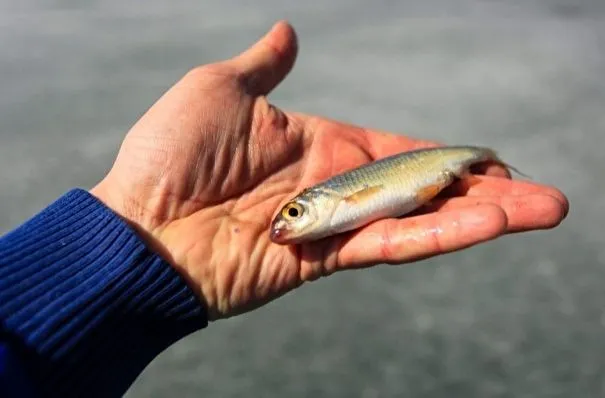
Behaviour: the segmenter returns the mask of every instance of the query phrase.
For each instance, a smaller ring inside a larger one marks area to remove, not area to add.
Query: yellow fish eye
[[[282,216],[286,218],[287,219],[295,219],[300,217],[303,215],[304,211],[303,207],[300,204],[292,202],[283,207],[282,214]]]

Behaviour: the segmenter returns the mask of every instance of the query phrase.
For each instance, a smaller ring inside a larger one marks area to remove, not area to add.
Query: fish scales
[[[468,172],[470,166],[485,161],[492,161],[510,167],[499,159],[492,149],[470,146],[451,146],[417,150],[394,155],[369,163],[335,176],[303,191],[284,206],[274,220],[271,227],[271,239],[278,243],[298,243],[303,241],[312,240],[356,229],[371,222],[386,218],[400,217],[422,206],[432,199],[456,178],[463,178]]]

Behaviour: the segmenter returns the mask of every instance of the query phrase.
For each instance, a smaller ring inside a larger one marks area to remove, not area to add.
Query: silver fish
[[[277,244],[296,244],[315,240],[360,228],[372,222],[382,219],[400,217],[415,210],[429,202],[457,178],[463,178],[468,175],[470,167],[481,162],[491,162],[496,163],[523,175],[520,171],[503,162],[491,148],[468,146],[450,146],[410,151],[394,155],[366,164],[333,177],[312,187],[305,189],[283,206],[273,220],[270,227],[270,239]]]

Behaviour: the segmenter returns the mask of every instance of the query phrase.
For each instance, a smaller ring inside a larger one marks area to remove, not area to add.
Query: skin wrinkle
[[[257,137],[262,136],[261,132],[254,131],[249,135],[240,135],[238,138],[238,144],[234,155],[232,154],[231,170],[236,170],[234,174],[230,173],[223,181],[224,183],[221,188],[221,192],[226,195],[231,191],[237,191],[233,194],[238,194],[237,190],[229,185],[233,181],[246,181],[245,188],[255,184],[254,178],[256,173],[252,173],[252,169],[257,170],[257,166],[263,169],[274,169],[280,166],[279,162],[275,165],[268,167],[262,165],[261,157],[258,156],[259,150],[259,145],[257,141]],[[242,146],[249,149],[242,149],[241,142],[246,139],[247,145]],[[221,151],[221,155],[225,155],[225,151]],[[287,158],[287,153],[282,157]],[[267,172],[260,175],[268,174]]]
[[[271,290],[270,288],[271,284],[265,283],[270,280],[270,274],[267,270],[267,265],[272,263],[263,263],[263,254],[267,249],[267,245],[260,235],[261,234],[256,234],[257,238],[256,245],[255,243],[249,261],[256,265],[248,268],[252,271],[252,276],[248,279],[249,283],[242,283],[241,290],[245,292],[246,300],[253,301],[254,297],[259,296],[268,295]],[[245,302],[245,300],[240,299],[239,302]],[[241,258],[242,261],[246,261],[246,258]],[[263,231],[260,228],[259,231]]]
[[[292,148],[291,151],[300,154],[296,157],[303,160],[306,156],[308,147],[305,133],[306,125],[304,119],[288,114],[284,112],[285,123],[285,127],[283,131],[283,139],[286,148]]]
[[[291,187],[284,185],[284,181],[283,174],[290,174],[290,169],[296,169],[297,164],[302,161],[301,156],[291,157],[290,152],[297,154],[302,153],[301,151],[293,149],[292,151],[286,152],[282,159],[290,165],[281,164],[277,162],[273,165],[273,168],[282,168],[279,174],[267,173],[267,176],[259,180],[256,185],[261,185],[264,187],[260,194],[257,190],[244,192],[234,208],[233,211],[245,211],[249,209],[239,204],[243,203],[247,203],[251,195],[261,195],[261,198],[267,196],[265,197],[275,196],[275,193],[269,187],[278,186],[280,192],[284,191],[282,195],[293,190]],[[286,179],[286,181],[294,181],[299,180],[299,176],[295,175],[290,179]],[[274,180],[280,183],[274,184],[270,182]],[[295,148],[298,146],[290,145],[291,148]],[[302,134],[296,134],[301,138]],[[271,184],[266,188],[264,186],[268,184]],[[258,206],[262,206],[262,203],[258,203]]]
[[[279,179],[283,179],[283,176],[274,176],[268,180],[277,180],[276,183],[272,183],[269,187],[274,187],[277,189],[264,189],[260,191],[250,191],[243,194],[237,201],[233,200],[231,212],[240,214],[240,218],[250,213],[250,218],[256,220],[263,215],[254,210],[255,207],[266,208],[267,202],[271,200],[278,204],[284,195],[282,191],[291,192],[292,187],[287,186],[278,183]],[[266,210],[266,212],[272,214],[277,206],[271,206],[271,210]],[[263,186],[268,183],[269,182],[263,182]],[[249,203],[250,207],[244,205]]]
[[[210,284],[215,286],[216,294],[212,301],[216,303],[215,309],[220,313],[226,313],[231,306],[232,294],[238,273],[237,260],[231,259],[234,247],[230,247],[225,251],[223,246],[224,238],[224,225],[227,218],[222,218],[218,227],[212,239],[211,243],[212,253],[221,254],[221,258],[218,262],[214,257],[211,260],[211,268],[216,269],[215,280],[209,281],[202,281],[202,286]],[[213,318],[217,314],[212,314]]]
[[[222,273],[216,276],[215,283],[222,284],[225,288],[224,290],[216,291],[217,297],[227,297],[218,304],[219,313],[232,312],[232,308],[234,304],[238,307],[240,303],[248,301],[254,297],[254,292],[249,291],[245,286],[255,286],[259,283],[261,268],[259,258],[262,258],[262,253],[267,250],[266,243],[266,239],[261,238],[262,228],[247,228],[245,224],[255,224],[247,222],[229,215],[225,215],[220,218],[220,225],[217,229],[216,238],[221,240],[228,239],[234,243],[230,248],[225,258],[221,259],[220,266],[217,264],[210,268],[222,268]],[[241,241],[241,234],[234,234],[233,229],[235,228],[257,232],[253,235],[251,240]],[[238,257],[246,246],[251,248],[252,254],[249,259]],[[237,267],[243,260],[250,261],[251,267]],[[251,243],[256,240],[257,244]],[[248,273],[252,269],[252,274]],[[227,238],[223,235],[229,235]]]
[[[216,134],[208,134],[207,137],[208,139],[212,140],[216,138]],[[211,125],[215,124],[211,122],[214,120],[210,118],[209,118],[206,118],[206,125],[210,124]],[[189,194],[184,196],[188,197],[190,200],[193,199],[193,194]],[[169,216],[170,210],[166,209],[168,210],[165,210],[165,216]],[[149,185],[153,185],[158,186],[157,182],[150,182]],[[166,134],[163,135],[163,140],[167,139],[166,138]],[[160,174],[162,176],[166,174],[163,172]],[[197,179],[196,182],[202,180],[204,179]],[[165,150],[161,152],[168,152]],[[163,170],[168,168],[162,168]],[[203,119],[204,118],[200,116],[200,118],[202,118]],[[221,124],[220,122],[216,124]],[[165,141],[163,143],[165,146]],[[208,158],[207,158],[209,160],[213,160]],[[212,143],[209,145],[212,146]],[[206,170],[209,168],[205,168]],[[212,156],[212,154],[209,155]]]
[[[149,198],[147,200],[158,203],[157,205],[161,210],[160,214],[156,214],[151,221],[152,223],[157,224],[157,220],[171,218],[175,215],[175,209],[166,207],[163,203],[172,203],[179,201],[184,201],[196,203],[201,207],[208,204],[201,200],[197,200],[193,195],[179,195],[171,192],[181,190],[174,188],[168,189],[164,186],[168,185],[158,180],[154,181],[150,181],[148,184],[154,188],[148,194]],[[161,167],[160,176],[161,179],[169,178],[170,173],[169,172],[170,166],[166,167]],[[141,206],[144,214],[148,213],[147,209],[146,209]],[[162,139],[163,146],[165,147],[165,141]],[[166,152],[167,150],[159,152]]]
[[[144,229],[149,228],[152,232],[161,222],[158,215],[159,213],[161,215],[164,211],[160,206],[145,201],[144,205],[140,196],[120,196],[122,205],[121,208],[127,219],[139,220],[135,225]],[[120,182],[118,180],[115,185],[120,186]]]
[[[206,281],[198,287],[209,306],[208,308],[222,308],[225,304],[221,304],[219,298],[226,297],[223,293],[229,290],[229,281],[233,282],[230,278],[222,279],[220,274],[215,273],[218,270],[226,270],[223,268],[231,262],[220,259],[220,267],[216,266],[217,261],[213,256],[220,253],[213,249],[209,251],[214,254],[210,259],[210,264],[215,266],[204,267],[187,270],[186,275],[202,275],[193,279]],[[221,245],[222,239],[222,231],[221,227],[228,219],[222,206],[218,206],[213,209],[206,209],[205,215],[208,219],[203,222],[209,228],[217,231],[211,240],[209,245],[212,249],[217,245]],[[209,252],[204,247],[209,243],[202,240],[193,240],[191,246],[186,246],[182,248],[182,256],[185,260],[178,260],[178,253],[175,260],[177,264],[190,264],[195,263],[190,260],[185,259],[190,255],[194,255],[200,251],[200,245],[202,252]],[[208,217],[207,211],[217,213],[212,217]],[[230,263],[236,267],[237,260]],[[219,285],[227,288],[220,290]],[[166,242],[166,237],[159,239]],[[218,227],[212,227],[213,224],[218,224]],[[228,282],[224,285],[219,282]]]
[[[322,254],[322,259],[324,271],[323,276],[328,276],[333,274],[336,272],[341,270],[338,266],[338,253],[341,243],[340,243],[342,239],[334,239],[327,242],[330,242],[326,251]]]
[[[265,138],[266,130],[270,128],[275,115],[270,113],[269,105],[266,101],[259,99],[254,103],[253,110],[253,115],[251,123],[252,133],[249,139],[247,151],[251,169],[258,168],[264,175],[270,167],[266,167],[265,162],[262,160],[267,158],[266,153],[266,149],[276,148],[272,150],[277,151],[281,150],[281,146],[276,142],[269,143],[270,148],[266,148],[267,143]],[[250,170],[246,179],[248,182],[253,176]]]
[[[293,262],[287,260],[287,256],[283,256],[283,248],[278,248],[274,246],[268,241],[266,241],[266,249],[265,260],[263,263],[263,273],[261,279],[265,281],[266,289],[257,290],[257,292],[266,292],[271,297],[276,298],[287,293],[287,291],[280,291],[279,286],[287,286],[291,289],[301,285],[305,282],[300,280],[299,275],[300,264]],[[289,255],[297,255],[300,249],[298,246],[290,246],[285,248]]]
[[[205,142],[201,146],[200,150],[207,154],[207,156],[196,156],[194,166],[197,172],[198,173],[192,173],[188,181],[187,188],[184,196],[194,203],[197,203],[201,206],[203,206],[203,202],[197,193],[202,193],[207,187],[202,185],[202,181],[208,181],[206,177],[213,173],[214,169],[213,167],[215,154],[211,151],[204,149],[212,146]],[[214,140],[214,134],[208,134],[211,141]]]
[[[343,253],[346,253],[346,247],[349,243],[359,232],[352,231],[345,234],[342,238],[337,240],[336,249],[335,268],[344,270],[347,268],[347,262],[342,260]],[[355,268],[363,268],[367,265],[363,264],[356,264]],[[368,235],[372,235],[372,233],[368,233]],[[348,266],[351,266],[350,263]]]
[[[304,149],[311,149],[316,139],[316,134],[318,131],[318,126],[322,123],[320,119],[316,117],[311,116],[304,122],[304,126],[302,130],[303,135],[304,139],[302,140],[305,142]],[[298,114],[298,118],[301,120],[304,120],[306,116]],[[293,116],[294,119],[297,116]]]
[[[273,294],[273,289],[271,289],[272,284],[264,284],[260,281],[268,279],[260,277],[262,274],[266,274],[268,263],[263,262],[264,255],[267,251],[270,243],[266,237],[262,236],[264,231],[262,228],[256,228],[257,233],[252,236],[250,243],[253,247],[250,256],[249,261],[256,265],[251,267],[240,267],[245,270],[252,270],[252,278],[247,278],[251,283],[244,283],[241,288],[246,294],[246,298],[250,301],[257,296],[265,296]],[[254,290],[259,289],[263,294],[258,295]],[[242,258],[241,261],[246,261],[246,258]]]
[[[199,289],[202,297],[204,297],[208,305],[209,312],[213,312],[217,305],[220,289],[216,283],[218,279],[217,275],[217,271],[220,267],[207,266],[209,267],[201,267],[188,270],[187,274],[194,275],[194,278],[198,281],[203,281],[206,283],[199,283]],[[217,252],[211,252],[212,254],[209,260],[209,264],[214,264],[216,260],[214,258]],[[217,243],[216,234],[210,242],[210,247],[214,247]],[[195,253],[195,250],[185,251],[185,253],[190,255]],[[189,259],[188,259],[183,264],[196,264]],[[201,244],[201,241],[196,241],[196,246]],[[195,275],[200,275],[196,279]]]
[[[460,230],[460,215],[451,213],[438,213],[434,219],[433,224],[428,228],[426,228],[424,233],[430,240],[429,248],[434,248],[434,251],[438,253],[445,253],[444,248],[445,246],[443,240],[444,238],[441,232],[440,226],[445,225],[445,221],[448,220],[447,225],[451,234],[458,235]],[[451,221],[446,219],[451,218]]]
[[[303,248],[303,257],[301,261],[300,272],[299,278],[308,282],[314,281],[320,278],[323,274],[322,267],[323,269],[323,249],[326,244],[322,242],[314,247],[307,245]],[[319,256],[314,253],[320,252]]]
[[[255,267],[240,267],[234,266],[235,271],[233,272],[231,267],[227,267],[228,271],[232,272],[232,283],[227,291],[223,293],[227,299],[223,306],[218,309],[222,312],[232,312],[232,308],[237,306],[238,303],[245,303],[249,293],[245,288],[246,285],[251,278],[250,272],[255,272]],[[245,242],[231,240],[227,240],[233,243],[228,250],[226,261],[231,262],[238,265],[242,260],[246,261],[240,254],[239,250],[243,247],[247,248],[249,245]],[[252,264],[254,264],[254,259],[251,257],[248,261]],[[227,226],[228,230],[227,234],[231,234],[232,229]],[[229,220],[226,220],[225,224],[229,225],[230,224]]]
[[[318,272],[317,276],[319,280],[319,278],[327,276],[331,274],[329,267],[326,266],[330,251],[329,252],[330,240],[322,242],[317,248],[317,256],[318,258],[316,262],[317,263],[315,272]]]
[[[292,130],[289,119],[280,111],[264,99],[264,97],[258,99],[255,104],[254,111],[254,117],[252,122],[253,132],[253,136],[257,138],[254,147],[256,150],[253,164],[258,165],[264,174],[272,174],[272,172],[279,169],[282,164],[289,161],[290,155],[293,151],[300,150],[299,146],[292,146],[288,145],[288,137]],[[273,159],[270,163],[266,165],[266,159]],[[273,152],[276,152],[278,156],[274,160]],[[300,130],[296,135],[301,135]]]
[[[221,194],[229,197],[248,189],[247,183],[251,174],[250,170],[253,165],[251,165],[249,157],[249,149],[252,144],[249,135],[243,134],[237,136],[237,140],[231,142],[231,147],[229,151],[229,157],[225,157],[225,164],[222,166],[229,170],[226,175],[220,190]],[[237,181],[247,181],[242,187],[237,187]],[[230,157],[233,161],[229,161]]]
[[[275,164],[267,164],[266,160],[271,158],[271,148],[276,147],[283,159],[288,147],[285,138],[285,134],[280,133],[288,130],[287,121],[282,112],[278,111],[275,107],[263,99],[261,102],[267,106],[266,113],[258,112],[259,118],[259,123],[256,128],[258,140],[257,144],[258,158],[255,163],[260,164],[263,171],[268,174],[276,168]],[[279,160],[274,163],[281,163]]]
[[[381,235],[380,252],[383,258],[388,259],[392,258],[393,254],[391,246],[392,245],[391,234],[391,228],[392,228],[390,223],[384,223],[383,232]]]
[[[250,310],[263,304],[265,302],[254,298],[260,296],[274,295],[277,294],[270,289],[271,284],[264,286],[260,283],[262,274],[266,267],[263,264],[263,253],[267,251],[268,241],[260,236],[262,232],[262,228],[251,228],[248,230],[256,232],[243,241],[236,239],[231,240],[233,243],[231,250],[235,251],[235,259],[231,252],[227,256],[227,260],[223,259],[220,266],[224,267],[233,274],[226,279],[231,282],[222,294],[228,298],[219,307],[219,312],[224,313],[229,313],[233,316]],[[233,220],[227,219],[222,227],[227,229],[232,238],[234,238],[233,229],[227,225],[233,224]],[[234,273],[230,267],[225,267],[225,261],[233,263],[236,270]],[[251,253],[249,258],[242,258],[242,248],[247,253]],[[244,262],[249,262],[250,267],[239,267],[236,265]]]
[[[222,144],[219,137],[219,149],[212,169],[226,170],[225,175],[213,175],[209,177],[210,185],[207,190],[210,192],[218,192],[220,196],[232,196],[227,194],[232,190],[231,184],[233,184],[232,180],[236,178],[233,174],[239,174],[245,163],[246,162],[243,150],[238,150],[239,142],[244,137],[238,136],[238,142],[231,142],[229,146]]]
[[[232,181],[235,177],[231,175],[234,173],[239,173],[244,166],[245,161],[243,151],[238,150],[238,142],[242,139],[241,135],[236,132],[237,141],[228,141],[226,146],[224,140],[231,140],[223,134],[217,134],[217,146],[218,150],[215,156],[215,161],[212,167],[213,170],[224,170],[226,175],[211,175],[207,181],[211,182],[207,188],[208,192],[219,192],[221,197],[230,192]]]
[[[333,163],[334,159],[334,154],[333,152],[329,154],[331,156],[325,156],[325,151],[321,149],[316,150],[315,148],[324,148],[322,143],[325,132],[317,129],[310,147],[311,147],[311,152],[322,158],[320,159],[316,159],[312,158],[308,159],[308,162],[312,162],[318,165],[322,164],[322,167],[316,166],[316,170],[310,169],[305,170],[301,182],[303,186],[307,186],[314,185],[311,183],[307,183],[307,181],[319,181],[325,179],[325,176],[330,175],[330,172],[334,171]]]
[[[274,260],[274,267],[278,267],[281,272],[276,273],[278,276],[276,280],[279,284],[275,284],[272,286],[286,286],[287,290],[281,293],[281,295],[286,294],[289,289],[293,289],[297,287],[302,285],[305,281],[297,277],[300,273],[299,264],[293,264],[292,266],[286,267],[282,266],[282,264],[288,260],[282,259],[279,263]],[[289,252],[292,256],[292,254],[298,255],[299,251],[298,247],[294,248],[289,248]]]
[[[204,179],[199,177],[200,176],[204,176],[213,172],[213,170],[210,166],[211,163],[204,157],[198,157],[195,163],[195,168],[197,172],[193,175],[199,176],[196,178],[192,176],[189,180],[189,188],[187,193],[187,197],[191,200],[192,203],[196,203],[199,207],[201,204],[199,199],[195,193],[198,192],[203,192],[204,188],[203,183]]]
[[[299,274],[299,278],[303,281],[308,282],[314,281],[332,274],[338,271],[337,261],[340,244],[340,239],[326,239],[310,244],[303,244],[301,248],[301,262]]]
[[[189,200],[196,202],[201,206],[206,205],[208,205],[208,203],[204,203],[201,201],[197,201],[191,194],[189,195],[188,195],[190,199]],[[216,134],[209,134],[208,137],[209,138],[212,140],[216,138]],[[163,212],[166,217],[170,211],[169,210]],[[223,145],[221,145],[222,148],[226,147]],[[212,154],[210,154],[210,157],[212,157]],[[208,157],[205,157],[205,159],[208,159]],[[181,199],[183,198],[179,198],[177,199]],[[170,197],[170,195],[167,196]]]
[[[282,196],[284,196],[294,188],[290,185],[285,185],[276,180],[275,182],[267,181],[263,182],[263,186],[267,185],[267,189],[251,191],[242,194],[241,198],[234,202],[232,212],[242,213],[245,214],[253,212],[253,217],[258,219],[258,213],[254,212],[255,208],[258,207],[262,209],[266,207],[266,201],[275,201],[278,205]],[[271,213],[275,212],[271,209]]]
[[[144,169],[144,167],[138,166],[146,162],[150,162],[161,167],[170,161],[169,154],[165,144],[159,145],[162,141],[155,135],[146,140],[142,138],[134,137],[133,141],[135,141],[137,147],[141,147],[144,149],[153,149],[150,151],[131,151],[126,147],[126,157],[138,160],[135,162],[129,162],[131,168],[136,170],[137,172]]]
[[[280,266],[280,262],[274,259],[265,263],[259,275],[259,287],[257,290],[260,296],[275,297],[280,293],[271,287],[282,285],[285,280],[282,276],[282,272],[287,272],[288,267]]]
[[[195,191],[200,192],[215,192],[216,183],[222,183],[228,180],[228,178],[217,178],[216,174],[213,178],[209,178],[215,170],[225,170],[225,165],[230,163],[230,159],[233,149],[224,143],[230,143],[233,136],[239,137],[243,134],[236,134],[232,135],[228,132],[237,128],[238,123],[233,123],[233,119],[230,115],[229,108],[235,109],[241,114],[245,113],[245,107],[240,96],[236,101],[236,107],[225,99],[220,97],[217,100],[224,103],[220,107],[228,111],[222,112],[216,112],[206,115],[204,111],[198,116],[199,120],[198,125],[203,126],[202,129],[206,131],[203,147],[198,151],[194,151],[195,157],[201,151],[206,154],[202,157],[204,159],[203,178],[192,178],[194,182]],[[247,125],[243,123],[241,131],[246,131]],[[218,148],[218,151],[213,151],[207,150],[204,148]],[[206,186],[201,186],[203,180],[207,182]],[[186,196],[193,197],[192,193]]]
[[[240,283],[236,285],[232,293],[232,303],[238,303],[248,301],[247,299],[253,297],[245,286],[249,286],[249,282],[252,281],[258,282],[258,277],[260,270],[258,258],[255,253],[259,245],[258,234],[249,235],[251,236],[242,243],[241,236],[235,239],[231,238],[230,242],[233,242],[233,250],[237,251],[236,255],[238,263],[240,263],[247,261],[254,265],[250,267],[238,267],[237,271],[238,275],[237,279]],[[249,258],[245,258],[239,250],[240,246],[251,247],[251,252]],[[258,231],[258,228],[249,228],[250,231]],[[245,228],[243,225],[240,227]],[[241,221],[239,224],[243,224]]]
[[[266,201],[273,199],[277,204],[281,200],[280,196],[284,196],[287,192],[291,192],[293,187],[290,184],[286,185],[282,182],[278,181],[284,177],[281,175],[277,176],[272,176],[258,184],[263,186],[263,190],[254,190],[245,192],[241,194],[240,198],[235,201],[230,211],[240,213],[247,213],[256,207],[262,208],[266,206]],[[254,217],[258,218],[256,214]]]

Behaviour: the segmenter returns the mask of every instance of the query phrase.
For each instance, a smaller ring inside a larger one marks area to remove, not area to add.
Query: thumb
[[[270,31],[258,41],[242,53],[231,60],[232,64],[243,76],[248,89],[255,95],[266,95],[270,92],[283,80],[293,67],[296,58],[297,50],[297,40],[295,32],[291,25],[283,20],[274,25]]]

